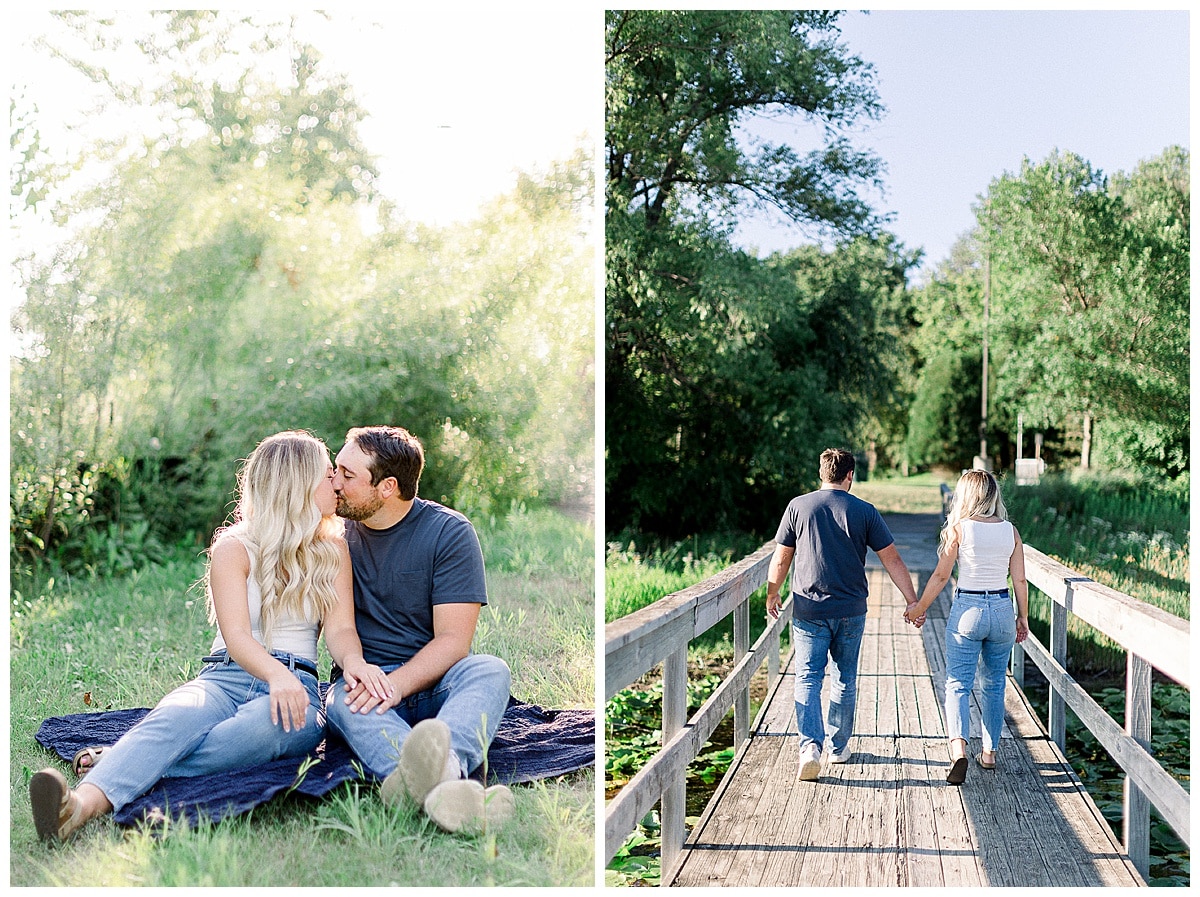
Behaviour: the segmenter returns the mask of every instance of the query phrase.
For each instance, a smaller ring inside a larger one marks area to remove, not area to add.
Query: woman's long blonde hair
[[[252,558],[251,570],[260,588],[262,599],[260,619],[264,640],[269,648],[272,624],[281,616],[317,617],[312,622],[321,621],[337,602],[335,583],[343,558],[335,541],[344,534],[344,522],[336,516],[322,516],[315,499],[316,491],[330,471],[329,451],[322,441],[303,431],[287,431],[263,439],[245,462],[238,476],[239,497],[233,524],[226,530],[236,534]],[[217,622],[210,587],[208,591],[209,622]]]
[[[940,535],[938,554],[944,554],[950,535],[962,520],[971,518],[996,516],[1003,520],[1007,520],[1007,513],[996,478],[986,471],[973,469],[963,472],[955,488],[951,507]]]

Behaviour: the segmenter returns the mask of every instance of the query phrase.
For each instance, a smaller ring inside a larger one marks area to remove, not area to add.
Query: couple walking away
[[[442,829],[454,832],[511,816],[514,801],[506,786],[485,787],[466,776],[481,765],[508,702],[510,673],[502,659],[469,653],[481,606],[487,602],[482,553],[473,527],[461,514],[416,496],[425,456],[418,440],[400,427],[352,428],[334,464],[324,443],[306,432],[288,431],[263,439],[240,470],[235,521],[214,535],[206,572],[209,614],[218,631],[198,677],[169,693],[142,721],[111,746],[82,750],[72,765],[83,780],[72,790],[61,771],[50,767],[33,775],[28,789],[38,837],[51,842],[66,839],[87,822],[121,807],[165,778],[204,775],[307,754],[324,739],[326,722],[344,738],[365,767],[382,780],[380,795],[385,802],[411,801]],[[335,667],[323,706],[317,689],[317,638],[322,631]]]
[[[866,550],[871,547],[906,600],[905,620],[919,628],[925,623],[926,611],[948,581],[957,560],[960,572],[946,632],[947,669],[945,722],[952,763],[946,781],[959,786],[966,780],[970,698],[978,660],[983,659],[983,751],[976,758],[981,768],[994,769],[1004,711],[1005,670],[1011,646],[1028,636],[1027,592],[1020,536],[1008,520],[995,477],[981,470],[963,472],[938,544],[938,564],[919,600],[887,525],[873,505],[849,494],[854,481],[855,457],[845,450],[827,449],[820,457],[821,488],[791,500],[775,535],[776,547],[768,573],[766,611],[777,620],[782,604],[780,588],[791,570],[796,717],[799,736],[798,779],[815,782],[820,773],[822,752],[828,735],[830,763],[846,763],[853,755],[850,747],[857,692],[857,668],[867,609]],[[827,731],[822,712],[821,693],[826,667],[832,668]],[[1018,607],[1015,619],[1007,581],[1010,575]]]

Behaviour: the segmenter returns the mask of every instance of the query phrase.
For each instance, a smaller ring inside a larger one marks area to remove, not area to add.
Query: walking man
[[[800,751],[798,778],[813,782],[819,775],[826,732],[821,709],[821,693],[827,662],[832,663],[828,726],[831,763],[846,763],[852,755],[849,745],[855,710],[859,651],[865,624],[868,590],[865,568],[866,548],[874,549],[888,574],[910,604],[916,600],[915,590],[889,530],[874,505],[850,495],[855,465],[853,454],[839,449],[826,449],[820,456],[821,489],[794,498],[786,509],[776,535],[776,546],[768,573],[766,611],[773,620],[778,618],[782,604],[780,589],[790,568],[793,599],[793,641],[795,656],[795,698]]]
[[[508,702],[511,674],[503,659],[470,653],[480,609],[487,601],[483,557],[475,530],[464,515],[416,495],[424,460],[421,442],[399,427],[352,428],[337,458],[333,481],[338,515],[346,519],[346,538],[353,566],[355,618],[364,657],[387,672],[393,694],[385,701],[370,695],[361,682],[335,669],[325,704],[328,724],[343,737],[366,768],[382,780],[381,797],[387,804],[409,799],[444,830],[455,831],[501,820],[511,814],[513,798],[506,786],[485,787],[466,777],[482,764]]]

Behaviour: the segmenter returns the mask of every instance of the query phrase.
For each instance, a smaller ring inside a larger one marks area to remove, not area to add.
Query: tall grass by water
[[[242,817],[194,827],[172,826],[153,832],[120,829],[109,820],[91,823],[79,837],[53,851],[37,842],[29,810],[27,786],[31,772],[59,761],[33,740],[39,723],[50,716],[115,708],[151,706],[174,686],[197,673],[214,633],[205,620],[203,595],[194,587],[204,569],[195,548],[173,550],[167,558],[115,577],[101,571],[78,578],[50,569],[14,570],[10,611],[10,884],[14,886],[479,886],[587,886],[594,883],[594,770],[514,788],[517,814],[508,824],[478,836],[445,835],[414,809],[385,807],[373,786],[346,785],[318,801],[296,795],[278,798]],[[513,670],[513,695],[546,708],[594,707],[594,574],[592,528],[549,511],[517,512],[504,519],[476,521],[488,566],[489,605],[482,612],[474,650],[503,656]],[[319,667],[327,677],[330,663],[323,647]]]

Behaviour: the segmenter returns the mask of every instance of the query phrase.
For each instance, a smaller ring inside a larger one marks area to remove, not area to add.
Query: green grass
[[[595,774],[591,769],[565,778],[514,787],[517,817],[497,830],[471,837],[443,834],[413,809],[384,807],[373,787],[348,785],[319,800],[296,796],[278,798],[242,817],[194,827],[169,826],[162,837],[119,827],[107,820],[91,823],[79,837],[53,851],[37,842],[28,806],[27,783],[33,771],[59,762],[33,739],[38,726],[45,717],[113,708],[152,706],[166,691],[195,674],[212,638],[196,583],[202,572],[201,559],[182,549],[168,560],[119,577],[72,578],[14,570],[10,623],[10,886],[460,886],[590,886],[594,884]],[[506,519],[479,525],[488,565],[490,604],[482,613],[474,649],[503,657],[513,670],[513,694],[547,708],[594,706],[594,588],[591,529],[550,512],[518,512]],[[321,669],[327,676],[330,661],[322,648]]]

